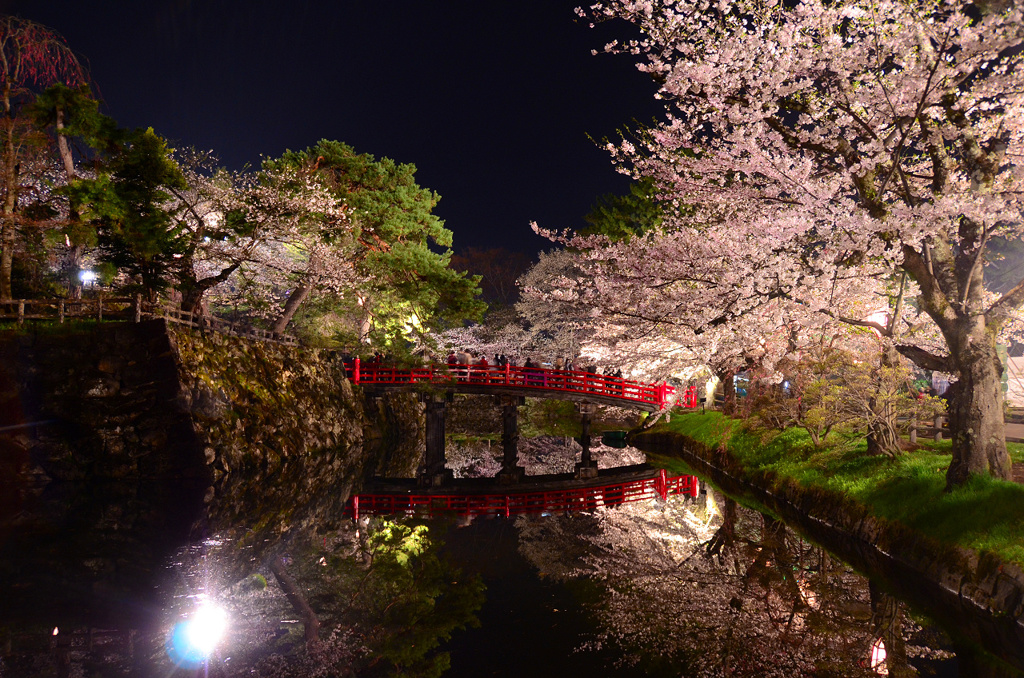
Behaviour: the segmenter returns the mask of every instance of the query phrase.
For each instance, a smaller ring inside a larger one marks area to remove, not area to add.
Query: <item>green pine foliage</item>
[[[330,559],[317,588],[321,593],[312,602],[323,619],[356,630],[368,652],[357,672],[361,676],[437,678],[450,666],[450,656],[439,648],[457,630],[479,625],[475,613],[483,604],[485,587],[478,576],[465,576],[440,554],[440,542],[431,537],[428,526],[380,520],[373,524],[358,555]]]
[[[658,229],[662,223],[665,208],[656,199],[656,186],[651,178],[644,178],[632,184],[627,195],[608,194],[600,197],[589,214],[584,217],[587,226],[579,231],[583,235],[604,235],[614,241],[625,240]]]
[[[363,292],[365,310],[373,316],[375,344],[388,346],[404,333],[417,332],[428,326],[436,328],[457,325],[468,319],[479,319],[486,306],[477,299],[479,278],[455,270],[450,267],[452,234],[432,211],[441,197],[436,192],[420,187],[414,179],[416,166],[357,152],[350,146],[338,141],[323,140],[305,151],[288,151],[279,158],[265,163],[266,170],[290,168],[316,172],[335,196],[351,209],[351,225],[357,246],[354,254],[356,269],[370,281]],[[340,239],[346,234],[338,233],[333,236]]]
[[[81,206],[83,218],[95,226],[98,236],[100,260],[113,265],[136,280],[151,299],[170,286],[175,271],[188,247],[174,218],[164,207],[171,197],[169,188],[185,188],[185,179],[178,166],[170,157],[166,142],[151,129],[136,131],[110,160],[103,172],[95,179],[75,181],[67,190],[72,199]]]

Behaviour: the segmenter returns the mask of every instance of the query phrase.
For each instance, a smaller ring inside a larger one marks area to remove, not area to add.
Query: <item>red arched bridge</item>
[[[676,399],[676,389],[668,384],[649,384],[583,371],[573,371],[533,367],[465,365],[461,364],[441,365],[435,364],[412,368],[364,363],[357,358],[346,365],[350,381],[375,390],[395,390],[424,385],[462,393],[533,396],[601,403],[652,411],[658,411],[672,405]],[[679,403],[686,407],[695,407],[697,403],[696,387],[688,388]]]
[[[581,458],[575,469],[578,480],[591,480],[598,477],[598,468],[590,453],[590,418],[596,404],[606,404],[650,411],[664,410],[676,400],[674,388],[666,384],[646,384],[591,372],[528,367],[453,364],[406,367],[379,364],[375,361],[364,364],[357,358],[345,364],[348,377],[371,393],[418,389],[425,404],[426,433],[424,461],[418,473],[418,485],[432,487],[449,486],[454,479],[445,464],[445,401],[451,393],[491,394],[502,408],[502,470],[496,480],[504,485],[518,483],[526,478],[524,468],[518,465],[518,407],[526,396],[577,401],[581,417]],[[696,388],[690,387],[682,399],[684,406],[696,407]]]
[[[600,506],[615,506],[659,497],[664,500],[673,495],[698,496],[700,486],[696,477],[687,475],[668,477],[664,469],[655,469],[643,465],[604,471],[596,478],[584,484],[570,476],[555,481],[553,476],[539,476],[530,482],[504,488],[497,493],[490,479],[457,480],[442,489],[403,487],[415,481],[374,481],[365,492],[351,497],[345,509],[357,521],[361,515],[409,514],[424,517],[445,513],[473,516],[509,516],[519,514],[593,510]]]

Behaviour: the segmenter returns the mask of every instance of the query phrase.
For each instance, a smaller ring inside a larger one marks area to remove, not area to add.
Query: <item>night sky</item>
[[[629,56],[591,55],[608,41],[629,36],[625,23],[605,24],[592,29],[574,14],[575,1],[529,0],[512,3],[487,0],[443,0],[379,2],[327,0],[0,0],[0,11],[40,22],[60,32],[87,63],[107,113],[125,127],[152,127],[176,146],[214,150],[226,167],[240,168],[326,138],[347,142],[358,151],[417,165],[417,182],[443,196],[435,211],[455,234],[455,249],[505,247],[531,253],[551,246],[528,229],[531,219],[551,228],[578,227],[599,194],[626,191],[627,179],[616,173],[606,152],[591,142],[658,114],[654,82],[636,70]]]

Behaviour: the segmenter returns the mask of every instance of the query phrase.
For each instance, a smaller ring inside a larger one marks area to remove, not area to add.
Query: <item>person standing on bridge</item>
[[[463,381],[467,380],[469,376],[470,367],[472,360],[472,356],[467,349],[463,348],[457,355],[458,363],[460,365],[459,372],[459,379]]]

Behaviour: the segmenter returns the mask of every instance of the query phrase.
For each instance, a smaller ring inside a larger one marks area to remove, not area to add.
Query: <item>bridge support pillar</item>
[[[452,472],[445,467],[445,418],[446,400],[443,395],[438,399],[432,395],[425,395],[425,416],[426,424],[425,439],[426,447],[423,465],[418,476],[419,484],[423,486],[433,487],[441,485],[452,478]]]
[[[591,437],[590,431],[591,417],[595,410],[595,404],[582,402],[578,406],[581,417],[581,436],[579,440],[582,450],[581,461],[575,465],[575,476],[580,479],[596,478],[598,475],[597,463],[591,459],[590,443]]]
[[[518,408],[524,399],[519,396],[502,396],[498,399],[502,409],[503,432],[502,437],[503,454],[502,469],[497,476],[499,485],[517,484],[525,477],[525,468],[518,465]]]

